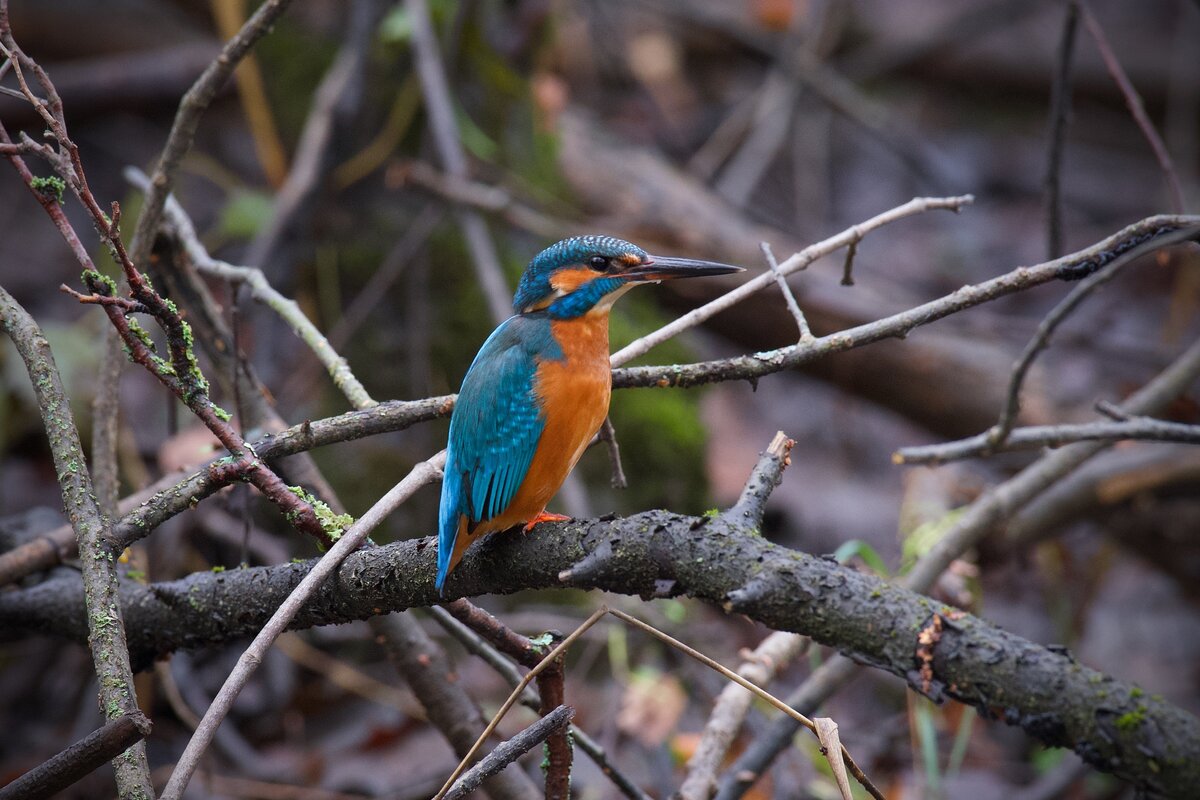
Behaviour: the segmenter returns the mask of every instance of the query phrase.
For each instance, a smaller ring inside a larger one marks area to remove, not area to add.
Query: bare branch
[[[172,188],[175,174],[186,153],[190,150],[201,117],[218,92],[253,45],[270,30],[272,25],[289,6],[293,0],[266,0],[256,10],[237,34],[227,42],[218,56],[205,70],[183,97],[158,163],[151,178],[150,188],[145,197],[134,235],[133,263],[143,263],[150,252],[154,234],[160,222],[166,199]]]
[[[1172,207],[1177,213],[1181,213],[1185,207],[1183,192],[1170,154],[1146,112],[1141,98],[1112,49],[1101,25],[1093,13],[1087,0],[1073,0],[1079,7],[1084,25],[1093,39],[1109,72],[1117,84],[1136,123],[1149,144],[1162,171],[1170,192]]]
[[[595,611],[570,634],[548,653],[524,676],[495,714],[466,756],[462,759],[433,800],[442,800],[451,787],[477,753],[483,743],[494,731],[496,727],[534,679],[545,670],[551,667],[582,634],[602,618],[608,611],[607,606],[602,606]]]
[[[1143,417],[1123,421],[1037,426],[1015,429],[1001,446],[995,446],[987,433],[950,443],[903,448],[894,453],[893,462],[906,465],[934,464],[997,453],[1046,447],[1057,447],[1075,442],[1092,441],[1113,442],[1131,440],[1200,444],[1200,425],[1190,425]]]
[[[545,715],[564,702],[564,672],[561,658],[547,665],[540,664],[550,643],[535,642],[513,631],[488,612],[472,604],[463,597],[444,606],[458,621],[476,631],[503,652],[530,669],[537,669],[538,713]],[[570,770],[572,759],[571,747],[564,734],[551,736],[547,742],[545,797],[555,800],[566,800],[569,794]]]
[[[755,619],[775,629],[804,634],[853,655],[857,660],[904,678],[915,677],[915,633],[927,624],[932,610],[951,613],[925,597],[853,569],[783,547],[722,521],[655,511],[624,518],[541,525],[526,536],[496,536],[467,554],[456,589],[477,594],[497,594],[561,585],[558,575],[584,560],[599,565],[585,577],[572,570],[571,587],[652,596],[664,588]],[[1188,787],[1200,784],[1200,720],[1132,687],[969,615],[950,620],[934,652],[935,690],[1024,727],[1033,737],[1087,753],[1097,767],[1154,786]],[[127,587],[123,597],[130,621],[131,647],[139,661],[186,644],[191,647],[240,636],[262,624],[311,568],[312,562],[197,574],[176,582]],[[433,582],[435,549],[427,537],[355,552],[301,611],[294,628],[368,618],[380,612],[430,605],[441,601]],[[32,630],[81,638],[82,600],[68,579],[0,594],[0,631]],[[1113,717],[1140,709],[1141,725],[1115,729]]]
[[[135,744],[149,736],[152,726],[151,721],[138,709],[114,719],[43,763],[0,788],[0,800],[39,800],[50,797],[74,784],[107,762],[115,759]]]
[[[485,720],[476,704],[461,683],[452,679],[453,669],[444,651],[431,640],[411,612],[373,617],[369,622],[382,641],[390,658],[408,683],[427,714],[430,723],[443,735],[460,758],[466,754],[485,725]],[[537,785],[522,772],[515,770],[497,776],[485,784],[486,791],[496,800],[514,800],[518,798],[537,798],[540,794]]]
[[[715,791],[717,774],[747,715],[754,695],[732,682],[722,690],[715,703],[695,751],[687,766],[687,775],[679,791],[682,800],[709,800]],[[775,632],[766,637],[737,670],[740,675],[759,686],[769,683],[781,669],[802,652],[808,640],[795,634],[783,632]],[[788,705],[793,706],[789,698]]]
[[[1029,267],[1021,267],[982,283],[965,286],[943,297],[885,318],[820,337],[813,341],[766,352],[686,365],[636,367],[613,371],[613,388],[661,386],[692,386],[727,380],[751,380],[832,354],[888,338],[903,337],[916,328],[974,306],[1055,280],[1077,280],[1088,276],[1135,247],[1169,233],[1200,225],[1199,216],[1160,215],[1140,221],[1092,246],[1063,257]],[[731,292],[664,327],[613,355],[614,364],[639,355],[651,346],[665,340],[749,294],[748,286],[755,290],[773,282],[773,276],[764,273]],[[781,264],[781,271],[787,272],[789,263],[807,263],[801,257],[813,250],[812,246]],[[840,240],[848,242],[853,233],[851,229],[815,248]]]
[[[446,454],[442,451],[416,467],[355,522],[305,576],[279,607],[240,658],[202,719],[180,758],[162,795],[163,800],[178,800],[220,724],[231,709],[234,701],[276,638],[287,629],[293,618],[341,564],[343,560],[361,545],[376,526],[419,488],[439,478]]]
[[[200,241],[190,219],[173,195],[167,195],[164,206],[164,218],[200,272],[209,276],[248,285],[252,299],[271,308],[313,352],[324,366],[337,387],[356,409],[366,408],[377,404],[352,372],[347,361],[336,352],[322,333],[303,312],[295,301],[282,295],[271,286],[261,269],[234,265],[211,256]],[[149,189],[149,179],[138,169],[131,167],[125,170],[125,176],[128,181],[144,191]]]
[[[522,678],[519,668],[491,644],[441,606],[433,606],[428,609],[431,616],[470,653],[480,658],[512,685],[520,684]],[[609,760],[603,748],[584,731],[572,724],[569,730],[575,745],[584,752],[621,793],[630,800],[650,800],[649,796],[640,790],[628,776]],[[527,688],[521,694],[519,702],[531,710],[539,711],[541,703],[536,692]]]
[[[1062,251],[1062,221],[1061,170],[1066,131],[1071,107],[1071,72],[1074,47],[1078,28],[1079,6],[1074,0],[1069,0],[1057,51],[1056,64],[1051,92],[1051,103],[1047,165],[1044,182],[1047,225],[1047,259],[1059,257]]]
[[[810,341],[814,338],[806,319],[791,289],[783,275],[779,270],[779,266],[769,243],[764,241],[760,243],[761,249],[771,271],[775,276],[775,281],[784,297],[789,310],[796,322],[799,332],[799,342],[805,342]]]
[[[507,741],[500,744],[487,756],[461,776],[445,795],[446,800],[455,800],[465,796],[479,787],[486,778],[493,776],[557,732],[565,731],[575,714],[574,709],[564,705],[560,705],[533,724]]]
[[[1016,421],[1020,408],[1020,391],[1027,373],[1037,355],[1049,345],[1050,338],[1059,325],[1075,310],[1092,291],[1108,282],[1121,270],[1137,259],[1162,247],[1196,238],[1200,233],[1200,224],[1171,232],[1147,241],[1127,250],[1100,270],[1084,279],[1040,321],[1034,336],[1026,346],[1013,368],[1006,395],[1006,400],[998,421],[986,434],[995,447],[1003,445]]]
[[[468,177],[467,162],[458,133],[451,96],[426,0],[404,0],[411,26],[416,63],[430,126],[441,162],[449,175],[463,180]],[[460,208],[458,212],[459,221],[494,322],[499,323],[511,315],[510,298],[511,292],[504,278],[503,270],[485,221],[478,212],[470,208]]]
[[[99,686],[99,703],[107,719],[112,720],[127,714],[139,713],[130,662],[123,613],[118,596],[118,578],[114,561],[103,543],[107,522],[98,507],[79,436],[52,352],[38,325],[7,291],[0,287],[0,327],[12,340],[25,365],[36,396],[49,441],[65,508],[75,531],[81,562],[88,636]],[[154,796],[144,746],[135,744],[129,758],[113,761],[121,797]]]
[[[766,449],[760,454],[760,458],[748,479],[738,500],[732,508],[725,512],[740,524],[756,529],[762,521],[766,503],[771,493],[780,483],[784,469],[790,465],[790,453],[796,442],[786,436],[782,431],[777,431]]]
[[[956,211],[973,202],[973,197],[967,196],[946,198],[917,198],[881,214],[790,256],[779,265],[778,274],[784,276],[803,269],[816,260],[856,241],[866,233],[894,221],[932,209],[946,209]],[[708,319],[716,314],[775,282],[777,273],[772,271],[758,275],[725,295],[680,317],[656,331],[639,339],[612,355],[612,365],[618,366],[646,353],[655,346]]]
[[[911,591],[925,592],[952,562],[978,543],[994,529],[1107,446],[1107,442],[1079,442],[1048,454],[1008,480],[990,489],[977,499],[900,582]],[[798,727],[789,720],[776,720],[767,734],[761,737],[739,758],[718,794],[718,800],[735,800],[743,795],[779,752],[788,746]],[[1167,369],[1127,401],[1124,410],[1140,414],[1156,413],[1181,392],[1200,372],[1200,343],[1196,343]],[[795,707],[814,708],[855,675],[855,663],[849,658],[839,654],[827,662],[788,698]],[[739,775],[752,776],[747,780],[740,779]]]

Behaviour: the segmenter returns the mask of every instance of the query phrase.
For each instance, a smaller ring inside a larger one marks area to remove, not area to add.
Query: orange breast
[[[484,522],[476,529],[475,534],[504,529],[529,520],[541,512],[560,487],[607,416],[611,391],[611,369],[609,360],[608,315],[606,310],[587,314],[578,318],[552,322],[552,330],[565,355],[563,360],[545,361],[539,364],[535,386],[545,414],[545,426],[525,479],[505,512],[495,519]]]

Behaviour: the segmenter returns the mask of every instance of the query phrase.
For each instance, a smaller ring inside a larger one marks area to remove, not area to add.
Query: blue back
[[[542,312],[512,317],[500,325],[486,341],[467,372],[452,415],[439,516],[439,533],[437,587],[441,591],[446,579],[461,515],[466,515],[471,525],[494,517],[506,509],[524,480],[544,426],[544,418],[534,388],[538,360],[559,360],[565,356],[552,335],[550,317]]]

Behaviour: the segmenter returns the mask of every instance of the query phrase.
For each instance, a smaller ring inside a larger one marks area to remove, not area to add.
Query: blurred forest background
[[[466,164],[445,162],[414,65],[413,21],[405,5],[377,0],[300,0],[279,20],[205,114],[174,191],[211,253],[234,264],[255,264],[317,324],[377,401],[451,394],[497,319],[464,234],[464,209],[481,214],[510,291],[531,255],[566,234],[612,233],[653,251],[765,268],[761,240],[780,258],[919,195],[975,195],[959,215],[929,211],[873,232],[857,247],[853,286],[841,286],[842,254],[820,260],[789,280],[817,335],[885,316],[1013,269],[1077,250],[1153,213],[1195,211],[1200,192],[1200,4],[1183,0],[1089,3],[1173,162],[1169,180],[1086,25],[1075,25],[1056,214],[1048,213],[1055,77],[1069,4],[1026,0],[742,0],[430,0]],[[663,508],[693,516],[731,505],[776,429],[798,442],[762,529],[771,540],[892,576],[903,571],[946,515],[1038,457],[1028,452],[931,469],[893,465],[895,449],[980,433],[997,419],[1014,359],[1067,287],[1059,282],[957,314],[914,333],[758,380],[694,388],[615,391],[611,414],[630,486],[613,490],[603,447],[593,448],[553,508],[580,517]],[[1184,445],[1124,443],[1088,467],[1100,487],[994,538],[945,575],[936,593],[1025,638],[1068,646],[1080,661],[1200,713],[1200,454]],[[237,704],[187,796],[287,798],[430,797],[456,762],[364,622],[286,634]],[[122,171],[153,169],[182,95],[257,4],[238,0],[11,0],[14,34],[54,79],[96,197],[120,200],[130,234],[141,197]],[[821,709],[840,723],[843,740],[889,797],[1132,798],[1132,787],[954,703],[934,707],[890,676],[867,670]],[[1198,335],[1200,256],[1185,248],[1138,263],[1074,314],[1036,365],[1023,394],[1023,424],[1093,420],[1096,400],[1121,400],[1156,374]],[[664,798],[677,788],[723,678],[615,621],[592,629],[573,653],[566,693],[577,721],[647,793]],[[105,316],[57,291],[78,284],[79,266],[15,173],[0,167],[0,283],[38,319],[53,346],[86,443]],[[77,643],[0,633],[0,785],[101,724],[89,651]],[[168,522],[137,547],[130,566],[151,582],[316,554],[241,485]],[[7,341],[0,342],[0,541],[61,524],[61,492],[25,368]],[[270,310],[214,280],[210,288],[286,423],[329,417],[350,407],[310,352]],[[122,497],[212,456],[212,437],[142,369],[122,371],[118,449]],[[204,710],[242,649],[237,643],[178,654],[138,677],[139,699],[156,724],[147,748],[156,777],[177,758],[190,732],[185,709]],[[347,508],[357,515],[445,442],[445,420],[313,451],[317,463]],[[667,365],[794,344],[797,327],[780,293],[768,289],[636,362]],[[769,632],[763,626],[696,602],[609,597],[731,667]],[[642,288],[617,304],[611,321],[614,350],[746,278]],[[521,633],[573,629],[600,600],[584,593],[539,591],[480,601]],[[748,797],[838,797],[814,737],[800,735]],[[450,651],[459,678],[490,715],[510,687],[425,618],[421,624]],[[438,491],[425,488],[372,535],[381,543],[433,533]],[[774,686],[783,697],[833,652],[815,644],[781,671]],[[620,797],[588,759],[577,757],[572,791],[579,798]],[[0,95],[0,117],[10,131],[40,132],[29,104]],[[69,792],[72,797],[113,796],[112,770],[102,769]],[[77,203],[64,208],[95,257],[111,265]],[[738,748],[762,734],[775,711],[755,706]],[[1195,391],[1166,416],[1200,423]],[[237,410],[226,381],[212,375],[216,402]],[[506,737],[530,722],[526,711],[500,726]]]

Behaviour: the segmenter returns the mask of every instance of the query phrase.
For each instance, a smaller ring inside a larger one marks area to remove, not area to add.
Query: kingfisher
[[[567,516],[546,512],[546,508],[608,415],[611,389],[609,314],[614,302],[635,285],[678,278],[719,275],[742,271],[740,267],[683,258],[652,256],[634,244],[608,236],[589,235],[565,239],[545,249],[528,264],[513,300],[514,313],[488,337],[465,375],[451,419],[439,514],[437,589],[443,595],[445,582],[469,545],[483,535],[523,524],[525,533],[541,522],[570,520]]]

